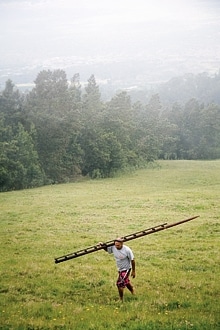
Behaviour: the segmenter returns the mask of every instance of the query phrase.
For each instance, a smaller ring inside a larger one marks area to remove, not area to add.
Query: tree
[[[111,176],[114,172],[124,167],[124,159],[122,149],[120,144],[117,140],[113,133],[108,133],[103,130],[96,130],[90,129],[85,132],[82,137],[81,145],[83,146],[84,154],[83,160],[82,171],[83,175],[88,175],[93,178],[103,178]]]
[[[82,106],[82,94],[80,81],[80,77],[78,73],[72,77],[70,86],[68,91],[69,95],[70,109],[71,109],[75,112],[77,111],[81,112]]]
[[[163,119],[161,115],[162,111],[162,107],[160,101],[159,95],[157,94],[152,96],[148,104],[144,108],[141,104],[136,104],[134,109],[135,117],[135,125],[136,125],[134,141],[135,141],[135,149],[139,159],[141,159],[146,162],[150,162],[155,160],[159,158],[164,141],[167,137],[167,127],[168,123]]]
[[[136,161],[136,156],[133,147],[133,143],[132,138],[134,130],[133,116],[132,109],[131,100],[127,93],[123,91],[117,94],[107,103],[104,112],[103,111],[102,126],[106,132],[111,133],[115,136],[116,141],[120,144],[122,157],[124,159],[123,165],[124,167],[124,160],[127,165],[135,165],[137,160]]]
[[[196,146],[197,154],[196,153],[197,158],[202,159],[216,159],[220,158],[220,106],[215,104],[211,104],[207,106],[209,107],[202,108],[200,112],[200,120],[199,125],[200,137],[199,142]]]
[[[0,137],[1,135],[0,144],[0,172],[1,176],[0,183],[1,191],[4,191],[16,189],[21,189],[39,186],[44,183],[44,175],[40,167],[37,152],[35,151],[33,142],[31,137],[28,132],[24,130],[23,124],[18,124],[17,134],[14,136],[9,126],[4,128],[1,124],[0,131]]]
[[[96,82],[94,75],[91,75],[89,79],[88,78],[88,83],[86,87],[85,88],[85,92],[83,95],[82,99],[83,103],[82,102],[83,110],[83,121],[85,126],[87,127],[89,126],[98,124],[100,116],[103,110],[103,105],[101,101],[101,95],[99,89],[99,87]]]
[[[66,75],[65,71],[61,70],[56,70],[52,71],[48,70],[42,70],[38,75],[35,81],[35,86],[31,92],[29,96],[29,104],[32,112],[37,113],[37,115],[50,115],[53,117],[57,116],[58,118],[65,116],[66,110],[66,102],[67,98],[68,84]]]
[[[69,127],[71,122],[71,127],[72,133],[74,130],[74,135],[76,136],[78,135],[80,130],[81,130],[83,119],[82,121],[83,113],[83,109],[82,111],[83,106],[82,101],[82,94],[79,74],[75,74],[71,80],[71,82],[70,86],[68,90],[68,96],[67,100],[68,104],[68,108],[66,120],[67,120]]]
[[[4,125],[9,125],[12,127],[16,127],[20,120],[21,122],[23,113],[22,112],[22,106],[23,100],[18,90],[15,90],[15,86],[11,80],[7,80],[5,85],[5,89],[3,91],[0,96],[0,118],[4,118]]]
[[[17,149],[16,156],[16,162],[21,164],[18,167],[20,172],[20,176],[16,178],[15,183],[16,188],[27,188],[39,186],[44,184],[44,174],[39,163],[39,160],[37,152],[35,149],[33,141],[30,134],[25,130],[22,124],[18,124],[18,131],[16,137],[16,145]],[[31,128],[34,130],[34,127]]]
[[[35,82],[36,86],[29,95],[27,103],[27,112],[29,113],[30,119],[35,125],[37,132],[37,138],[36,145],[41,165],[49,182],[62,182],[68,180],[68,175],[74,176],[74,168],[79,171],[80,160],[78,164],[74,161],[70,165],[70,159],[78,161],[80,152],[74,158],[73,150],[80,150],[79,146],[77,145],[77,136],[79,134],[80,124],[80,88],[76,75],[73,79],[69,90],[65,71],[59,70],[51,71],[49,70],[40,72]],[[73,147],[73,141],[75,141],[76,145]]]

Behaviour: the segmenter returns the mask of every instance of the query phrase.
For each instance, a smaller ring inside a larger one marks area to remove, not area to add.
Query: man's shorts
[[[130,284],[129,276],[130,274],[130,270],[122,270],[124,271],[119,271],[118,273],[118,277],[116,285],[118,286],[116,287],[124,288],[129,284]]]

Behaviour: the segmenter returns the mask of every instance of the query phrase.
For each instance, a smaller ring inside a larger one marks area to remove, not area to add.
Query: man
[[[135,278],[135,263],[134,256],[132,251],[128,246],[124,245],[123,244],[123,240],[122,238],[118,238],[114,241],[114,245],[109,247],[104,248],[109,254],[113,253],[114,257],[115,257],[116,263],[118,270],[118,278],[116,283],[118,290],[120,300],[123,302],[124,288],[126,288],[127,287],[129,291],[133,294],[134,294],[134,289],[130,281],[129,277],[131,272],[132,279],[133,278]]]

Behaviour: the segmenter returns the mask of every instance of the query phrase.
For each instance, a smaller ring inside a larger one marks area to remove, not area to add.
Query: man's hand
[[[132,278],[135,278],[136,275],[134,270],[132,270],[131,275]]]
[[[101,242],[100,242],[96,245],[98,248],[102,247],[106,252],[107,250],[107,248],[105,243]]]

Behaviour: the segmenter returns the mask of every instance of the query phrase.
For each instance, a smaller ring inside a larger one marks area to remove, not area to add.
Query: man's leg
[[[122,302],[123,300],[123,298],[124,288],[118,286],[119,297]]]
[[[130,284],[132,283],[128,283],[126,286],[131,293],[134,294],[134,289],[132,285]]]

